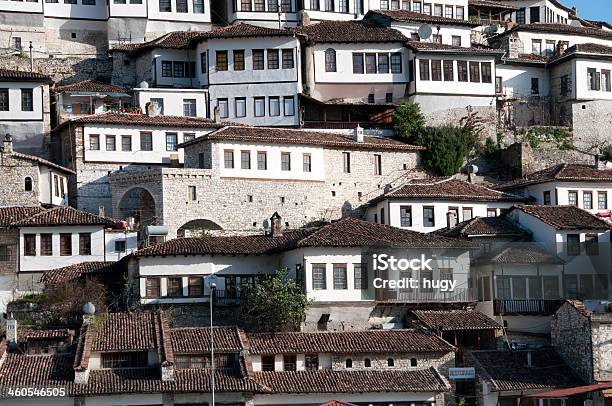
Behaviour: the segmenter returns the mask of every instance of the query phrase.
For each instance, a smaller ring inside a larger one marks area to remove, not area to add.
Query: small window
[[[24,111],[33,111],[33,89],[29,88],[25,89],[21,89],[21,110]]]
[[[369,104],[374,104],[375,102],[375,94],[371,93],[369,94],[368,95],[368,99],[367,99]]]
[[[346,173],[351,173],[351,157],[350,152],[344,152],[342,153],[343,157],[343,172]]]
[[[275,370],[275,357],[272,355],[266,355],[262,356],[262,371],[269,372],[271,372]]]
[[[352,368],[353,364],[352,359],[348,358],[350,359],[346,359],[345,363],[345,367],[348,368]]]
[[[368,368],[371,367],[371,360],[369,358],[365,358],[364,361],[364,367]]]
[[[72,254],[72,234],[70,233],[61,233],[60,236],[60,256],[71,256]]]
[[[306,172],[311,172],[312,170],[311,154],[303,154],[303,171]]]
[[[279,69],[279,50],[277,49],[268,49],[267,52],[267,68],[270,69]]]
[[[319,359],[317,354],[306,354],[305,357],[305,369],[308,371],[315,371],[319,369]]]
[[[187,143],[188,142],[193,141],[195,138],[195,134],[193,133],[184,133],[183,136],[183,142]]]
[[[177,148],[178,142],[178,137],[177,133],[167,133],[166,136],[166,151],[176,151],[179,149]]]
[[[296,371],[297,362],[296,359],[296,355],[284,355],[283,358],[283,370],[286,371]]]
[[[216,51],[216,70],[219,71],[227,71],[228,69],[228,56],[227,51],[223,50],[224,51]]]
[[[411,358],[410,361],[410,366],[412,367],[416,367],[417,365],[417,359],[415,358]]]
[[[255,97],[254,100],[254,116],[257,117],[264,117],[265,115],[265,97]]]
[[[284,171],[291,171],[291,154],[288,152],[282,152],[281,155],[281,170]]]
[[[117,252],[126,252],[126,240],[116,240],[114,244],[114,251]]]
[[[79,255],[91,255],[91,233],[79,233]]]
[[[206,52],[202,52],[201,54],[200,52],[200,64],[201,72],[202,74],[206,73],[207,69],[207,56]]]
[[[203,289],[203,278],[199,277],[189,277],[188,280],[188,295],[191,297],[199,297],[203,296],[204,292]]]
[[[9,111],[9,93],[7,88],[0,88],[0,111]]]
[[[4,262],[7,261],[11,260],[11,250],[9,246],[7,245],[0,245],[0,261]]]
[[[186,117],[196,117],[197,115],[197,107],[196,99],[183,99],[183,115]]]
[[[568,194],[568,204],[574,206],[578,206],[578,192],[576,191],[569,191]]]
[[[280,98],[277,96],[272,96],[270,97],[269,98],[269,115],[272,117],[280,116]]]
[[[132,139],[130,135],[122,135],[121,138],[122,151],[131,151],[132,149]]]
[[[36,234],[24,234],[24,255],[27,256],[36,256]]]
[[[179,297],[183,296],[182,282],[182,278],[180,277],[170,277],[168,278],[167,279],[167,296],[172,297]]]
[[[147,277],[145,283],[146,285],[146,291],[145,293],[146,297],[151,298],[156,298],[161,296],[160,282],[160,278],[152,277],[148,278]]]
[[[421,59],[419,62],[419,74],[420,80],[425,81],[431,80],[430,79],[429,66],[429,60],[425,59]]]
[[[356,74],[363,74],[364,72],[364,62],[363,60],[364,54],[360,53],[354,53],[352,57],[353,63],[353,73]]]
[[[551,192],[549,191],[544,191],[543,194],[543,204],[546,205],[551,205]]]
[[[570,256],[576,256],[580,255],[580,235],[578,234],[568,234],[567,237],[567,255]]]
[[[435,225],[434,207],[423,207],[423,226],[426,227],[434,227]]]
[[[333,264],[333,288],[336,290],[343,290],[348,289],[347,276],[347,269],[346,264]]]
[[[229,169],[233,169],[234,167],[234,151],[232,150],[225,150],[224,153],[224,168]]]
[[[236,71],[241,71],[245,69],[245,67],[244,50],[234,50],[233,53],[233,69]]]
[[[53,235],[52,234],[44,233],[45,234],[40,234],[41,250],[41,255],[44,256],[52,256],[53,254],[53,238],[52,240]]]
[[[538,95],[540,94],[539,85],[539,78],[531,78],[531,91],[532,95]]]
[[[336,60],[336,52],[333,48],[328,48],[325,52],[325,71],[328,72],[335,72],[337,71]]]
[[[603,210],[607,210],[608,206],[607,201],[607,192],[603,191],[599,191],[601,192],[598,192],[598,209]]]
[[[585,192],[587,191],[583,192],[583,208],[587,210],[589,210],[593,209],[593,196],[592,192]]]
[[[412,225],[412,211],[411,206],[400,206],[400,226],[403,227],[411,227]]]
[[[257,169],[260,170],[267,170],[267,152],[263,151],[258,151],[257,156]]]
[[[388,358],[387,360],[387,364],[389,367],[393,367],[394,365],[394,359],[392,358]]]
[[[293,96],[284,96],[283,99],[284,112],[284,116],[293,116],[295,115],[295,111],[294,98]]]
[[[326,264],[312,264],[312,278],[313,290],[326,290]]]
[[[221,98],[217,100],[217,105],[219,112],[219,117],[222,118],[228,118],[229,116],[229,112],[228,99],[226,98]]]
[[[31,177],[26,177],[24,180],[24,191],[32,191],[33,189],[33,182]]]
[[[105,136],[106,140],[106,151],[115,151],[116,149],[116,139],[115,135],[107,135]]]
[[[152,133],[148,132],[143,132],[141,133],[140,134],[140,147],[141,151],[151,151],[153,150],[152,139]]]
[[[461,36],[457,36],[453,35],[452,38],[452,45],[454,46],[458,46],[460,47],[462,43],[461,40]]]
[[[246,98],[236,98],[235,101],[235,114],[237,118],[241,118],[246,117]]]
[[[282,69],[293,69],[294,67],[294,62],[293,49],[283,49],[282,52]]]
[[[253,57],[253,70],[263,70],[264,68],[264,50],[259,49],[261,50],[253,50],[252,59]]]
[[[374,174],[377,175],[382,175],[382,156],[378,154],[375,154],[374,157]]]
[[[241,151],[241,169],[251,169],[251,156],[250,151],[246,150],[248,151]]]
[[[195,186],[188,186],[188,199],[192,201],[196,201],[197,199],[197,187]]]

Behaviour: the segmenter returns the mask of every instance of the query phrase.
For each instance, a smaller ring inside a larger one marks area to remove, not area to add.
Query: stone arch
[[[223,228],[219,225],[211,220],[205,219],[194,219],[183,224],[177,231],[177,237],[181,238],[184,237],[203,236],[207,231],[216,230],[222,230]]]
[[[136,228],[139,229],[147,225],[154,224],[157,222],[156,211],[156,205],[154,197],[149,190],[140,186],[136,186],[127,190],[120,199],[118,205],[118,213],[120,218],[126,219],[130,217],[134,218],[134,223]]]

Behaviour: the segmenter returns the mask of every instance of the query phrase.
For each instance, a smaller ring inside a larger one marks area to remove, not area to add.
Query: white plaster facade
[[[146,107],[147,103],[157,103],[158,114],[174,116],[192,116],[193,111],[186,104],[192,105],[195,102],[195,117],[209,118],[208,103],[208,91],[204,89],[198,89],[195,87],[191,89],[161,88],[134,88],[136,103],[145,115],[147,111]],[[161,100],[161,107],[158,101]]]
[[[512,6],[519,8],[518,15],[516,11],[512,13],[511,21],[523,24],[536,23],[548,23],[571,24],[574,22],[570,19],[570,9],[567,7],[560,7],[549,0],[514,0],[505,2]]]

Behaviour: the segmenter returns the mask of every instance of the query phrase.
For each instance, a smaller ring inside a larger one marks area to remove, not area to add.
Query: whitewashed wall
[[[0,122],[5,121],[43,121],[44,106],[43,103],[43,94],[45,86],[40,83],[32,82],[0,82],[0,87],[8,89],[9,97],[9,111],[0,111]],[[32,89],[33,93],[33,111],[22,111],[21,89]]]
[[[543,67],[535,66],[503,64],[496,64],[496,75],[502,77],[502,93],[508,97],[529,97],[532,95],[531,88],[531,78],[538,78],[540,87],[539,92],[539,96],[546,96],[550,95],[550,84],[549,71]]]
[[[136,101],[140,107],[142,112],[146,114],[146,104],[152,99],[163,99],[164,108],[163,115],[180,116],[184,116],[183,99],[196,99],[196,109],[197,117],[207,118],[208,107],[206,98],[208,91],[203,89],[177,89],[155,88],[134,88]]]

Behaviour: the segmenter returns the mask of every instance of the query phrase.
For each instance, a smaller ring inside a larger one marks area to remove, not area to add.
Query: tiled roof
[[[295,35],[295,31],[292,29],[281,29],[264,27],[243,23],[234,24],[212,30],[206,33],[206,38],[231,38],[254,37],[271,37],[288,36],[290,37]]]
[[[71,207],[61,206],[42,211],[27,218],[22,219],[11,224],[18,227],[31,226],[49,226],[72,225],[101,225],[111,227],[117,223],[117,221],[109,218],[102,217],[86,212],[75,209]]]
[[[564,302],[575,308],[579,313],[588,318],[592,316],[593,312],[586,307],[582,301],[578,300],[567,300]]]
[[[174,32],[170,32],[153,40],[143,43],[138,44],[132,43],[120,44],[115,46],[109,50],[110,53],[117,52],[127,52],[131,54],[136,54],[157,48],[178,49],[187,49],[195,46],[193,42],[206,37],[207,33],[206,31],[176,31]]]
[[[184,328],[174,328],[170,330],[171,341],[173,350],[175,354],[197,353],[198,354],[209,353],[211,348],[210,331],[210,327],[188,327]],[[214,348],[215,352],[240,352],[243,347],[240,338],[238,329],[235,327],[213,327]]]
[[[566,6],[557,0],[549,0],[552,4],[566,11],[571,14],[575,13],[574,12],[574,10]],[[497,0],[495,1],[502,2],[514,2],[517,0]]]
[[[4,362],[0,364],[0,386],[8,387],[6,386],[16,387],[20,386],[33,387],[53,386],[70,388],[73,384],[74,374],[72,365],[73,361],[73,357],[69,355],[40,355],[32,356],[17,354],[7,354]]]
[[[584,383],[576,376],[572,370],[553,349],[538,349],[540,350],[502,351],[473,351],[472,355],[478,363],[478,368],[484,371],[484,378],[491,382],[495,391],[513,391],[535,389],[558,388],[579,386]],[[532,367],[528,367],[528,354],[531,354]]]
[[[537,55],[534,54],[523,53],[517,55],[519,56],[512,58],[509,57],[503,58],[504,63],[516,63],[523,64],[521,63],[534,64],[544,64],[544,65],[548,62],[550,58],[545,56]]]
[[[21,342],[33,340],[39,340],[58,339],[67,338],[75,334],[74,330],[65,329],[38,329],[25,326],[23,327],[19,326],[18,331],[18,342]]]
[[[519,8],[499,1],[487,0],[469,0],[468,3],[469,6],[480,7],[484,7],[502,9],[513,11],[518,10]]]
[[[495,249],[480,256],[473,261],[474,264],[553,264],[560,265],[566,263],[555,254],[548,251],[538,243],[528,242],[519,242],[517,243],[509,243],[508,245]]]
[[[158,347],[155,325],[158,321],[155,313],[149,312],[135,313],[110,313],[97,316],[87,332],[92,338],[92,342],[91,351],[141,351],[152,350]]]
[[[356,141],[352,136],[334,133],[329,133],[292,129],[238,126],[227,126],[217,131],[204,135],[193,140],[179,145],[181,147],[193,145],[207,140],[238,141],[260,143],[299,145],[309,145],[333,148],[402,151],[419,151],[424,149],[423,147],[410,145],[398,140],[387,137],[373,136],[364,136],[363,142]]]
[[[531,32],[554,33],[559,34],[583,36],[607,39],[612,39],[612,31],[608,31],[595,28],[576,26],[565,24],[534,23],[532,24],[524,24],[518,25],[492,38],[493,39],[509,35],[514,32],[520,32],[522,31]]]
[[[372,10],[367,13],[364,19],[367,19],[372,16],[381,16],[397,22],[411,22],[424,23],[461,26],[476,27],[480,24],[474,23],[467,20],[463,20],[430,15],[406,10]]]
[[[374,353],[386,353],[448,352],[454,351],[454,347],[435,335],[417,330],[407,329],[392,330],[343,331],[335,332],[298,332],[276,333],[261,333],[248,335],[248,346],[251,354],[316,353],[337,353],[341,354]]]
[[[581,164],[570,164],[564,163],[549,167],[539,171],[531,173],[520,179],[505,183],[496,186],[496,189],[503,190],[508,190],[520,188],[524,186],[552,181],[569,182],[612,182],[612,170],[608,169],[603,170],[594,168],[593,166]]]
[[[555,57],[551,59],[550,64],[553,65],[562,61],[568,58],[574,57],[579,57],[584,54],[591,55],[601,55],[602,58],[609,59],[612,57],[612,47],[598,44],[590,43],[586,43],[584,44],[576,44],[566,49],[564,53]]]
[[[379,392],[446,392],[450,390],[449,385],[433,368],[422,370],[328,370],[306,371],[258,372],[253,374],[253,380],[272,393],[302,394],[319,393],[356,393]]]
[[[475,236],[514,236],[518,237],[530,235],[529,233],[515,225],[503,217],[475,217],[471,219],[464,221],[449,229],[442,229],[435,232],[439,234],[450,237],[461,238],[459,237],[467,238]]]
[[[78,82],[61,86],[55,87],[54,92],[91,92],[114,93],[122,93],[126,91],[126,89],[122,87],[93,80],[86,80]]]
[[[490,330],[501,329],[502,325],[479,311],[459,310],[415,310],[411,312],[427,327],[431,329],[442,331],[475,330]]]
[[[50,284],[63,282],[78,279],[84,275],[93,274],[112,273],[118,271],[118,262],[110,261],[90,261],[88,262],[83,262],[47,271],[40,277],[40,282],[46,284]]]
[[[47,75],[35,72],[22,71],[16,70],[0,69],[0,81],[6,82],[7,81],[22,81],[45,82],[52,82],[51,78]]]
[[[51,168],[56,169],[69,174],[77,174],[72,170],[62,166],[50,161],[37,156],[22,153],[13,151],[10,155],[17,158],[28,160]]]
[[[395,29],[384,27],[365,21],[324,21],[300,27],[296,30],[298,33],[306,35],[308,42],[313,43],[378,43],[403,42],[407,40],[405,36]]]
[[[426,234],[351,218],[346,218],[318,228],[314,228],[284,231],[282,236],[274,237],[267,235],[237,236],[212,236],[175,239],[136,251],[133,256],[191,255],[232,254],[261,254],[282,252],[301,247],[358,247],[370,245],[386,245],[406,247],[433,248],[437,247],[448,248],[454,247],[459,248],[471,247],[470,243],[460,240],[432,234]]]
[[[432,42],[410,41],[406,42],[407,47],[418,52],[434,52],[454,54],[463,54],[489,56],[498,56],[503,54],[502,50],[483,47],[477,47],[473,46],[469,47],[464,47]]]
[[[378,197],[372,200],[373,203],[388,199],[431,199],[455,201],[468,201],[505,202],[526,202],[526,198],[518,195],[502,192],[451,177],[452,178],[440,178],[410,179],[401,185]]]
[[[111,113],[100,114],[85,116],[66,121],[55,128],[54,132],[71,124],[94,124],[119,125],[153,127],[190,128],[220,128],[231,123],[216,123],[211,119],[177,116],[166,116],[162,115],[154,116],[149,116],[145,114]]]
[[[0,207],[0,227],[8,227],[12,224],[32,216],[41,212],[45,211],[45,209],[39,206],[34,206],[30,207],[24,206],[10,206],[8,207]]]
[[[357,406],[357,405],[350,403],[333,400],[331,401],[327,402],[320,405],[321,406]]]
[[[592,214],[584,210],[574,206],[555,206],[533,205],[521,205],[513,207],[513,210],[520,210],[536,218],[558,230],[612,230],[612,224],[599,218]]]

